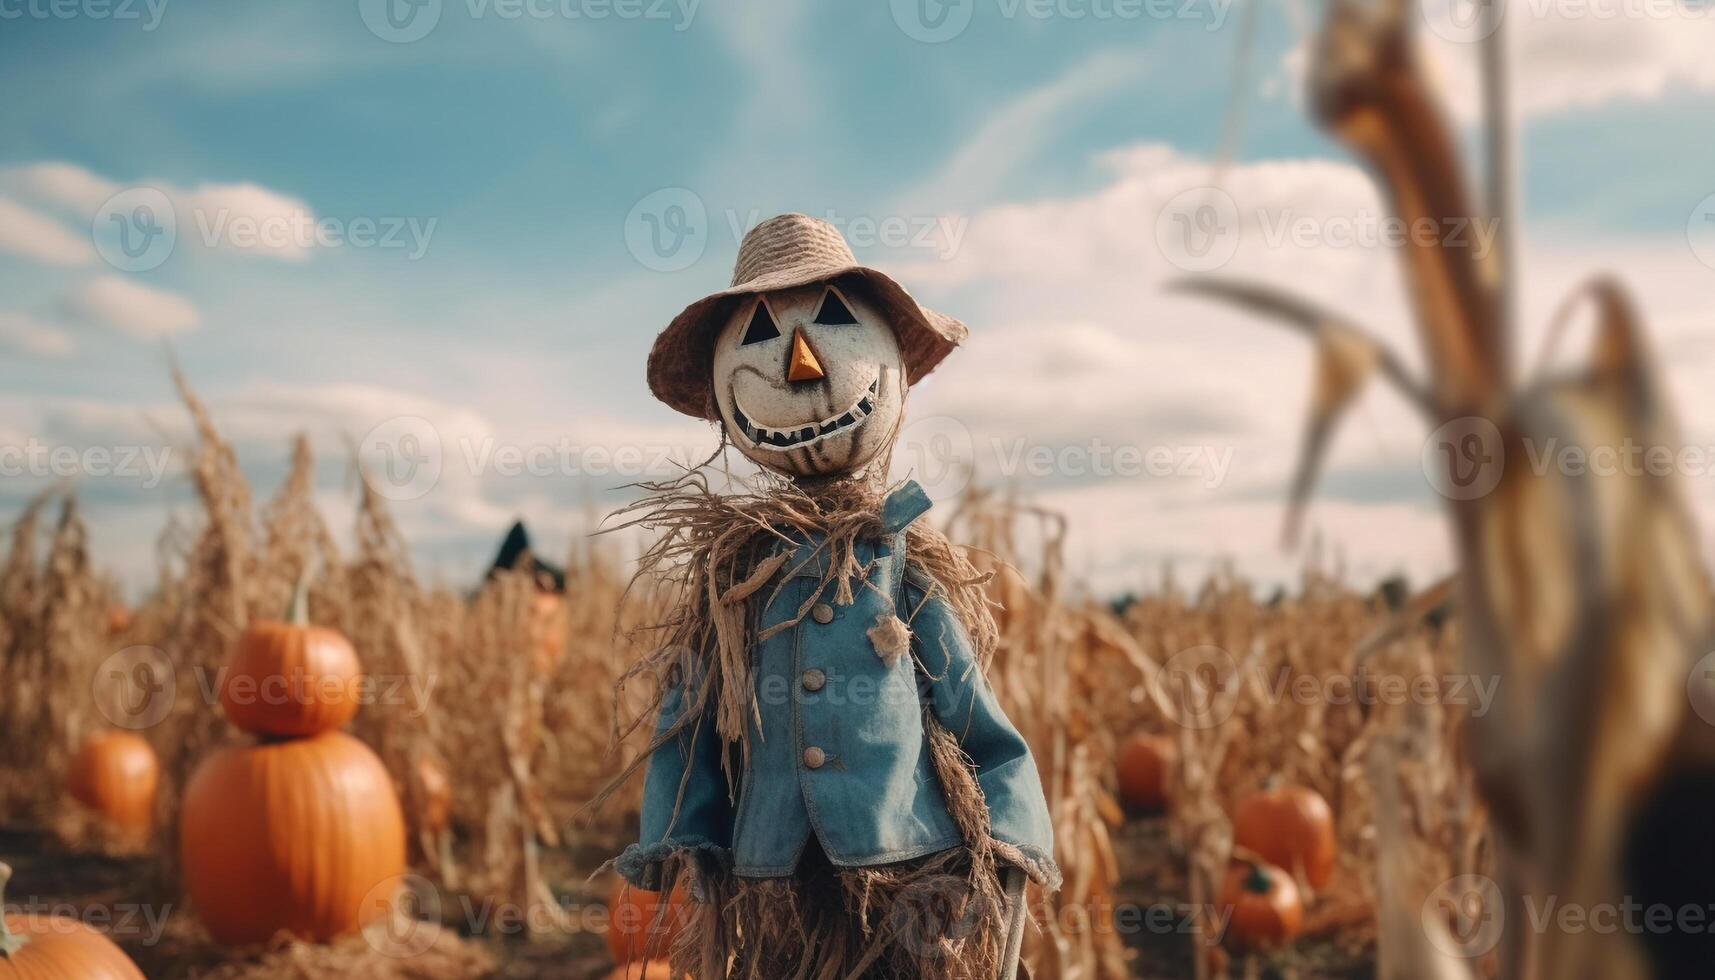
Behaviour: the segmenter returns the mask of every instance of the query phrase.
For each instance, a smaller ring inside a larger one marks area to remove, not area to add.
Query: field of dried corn
[[[195,521],[162,532],[159,583],[131,610],[101,576],[72,492],[45,494],[13,522],[0,580],[0,857],[19,870],[7,901],[110,913],[112,935],[151,977],[598,977],[610,971],[599,913],[613,883],[591,875],[635,827],[635,788],[594,813],[585,805],[637,747],[614,743],[613,681],[636,656],[626,625],[648,619],[655,596],[628,585],[627,561],[601,538],[586,539],[568,559],[564,609],[544,642],[528,576],[500,574],[467,595],[422,585],[382,499],[364,489],[355,504],[355,548],[345,554],[311,501],[312,448],[299,439],[288,479],[259,507],[215,421],[187,387],[181,389],[198,434],[192,476],[203,506]],[[1062,522],[1004,497],[972,492],[951,509],[947,530],[988,570],[1003,635],[991,677],[1012,719],[1031,741],[1050,800],[1066,887],[1054,897],[1031,896],[1035,921],[1024,951],[1033,976],[1050,980],[1136,976],[1373,976],[1378,853],[1402,855],[1416,894],[1490,861],[1483,817],[1457,754],[1462,710],[1437,697],[1392,703],[1323,696],[1355,677],[1446,678],[1456,674],[1454,625],[1401,623],[1383,597],[1356,594],[1312,560],[1295,589],[1266,600],[1230,569],[1187,592],[1164,570],[1147,594],[1120,604],[1092,597],[1062,573]],[[238,736],[206,693],[234,640],[252,619],[276,615],[307,568],[312,619],[349,635],[369,675],[421,693],[367,702],[350,729],[384,760],[404,804],[411,843],[411,899],[380,929],[333,944],[224,949],[209,940],[176,882],[179,795],[197,761]],[[1260,954],[1222,945],[1215,890],[1235,851],[1230,817],[1236,800],[1271,778],[1312,787],[1335,811],[1339,860],[1332,880],[1305,899],[1305,929],[1296,943]],[[145,736],[162,762],[153,834],[124,836],[108,830],[66,795],[68,765],[81,741],[118,721]],[[1178,745],[1164,814],[1124,814],[1115,798],[1115,756],[1136,733],[1164,735]],[[1378,821],[1371,778],[1380,771],[1400,800]],[[162,921],[161,929],[124,928],[115,910],[140,908]]]

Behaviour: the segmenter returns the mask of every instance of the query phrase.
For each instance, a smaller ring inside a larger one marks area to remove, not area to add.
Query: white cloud
[[[0,197],[0,249],[46,264],[60,266],[81,266],[90,264],[95,258],[94,248],[88,239],[74,234],[53,218],[24,207],[5,197]]]
[[[1522,117],[1546,116],[1605,105],[1656,101],[1675,93],[1715,92],[1715,6],[1681,0],[1509,0],[1505,20],[1512,70],[1514,108]],[[1463,124],[1480,119],[1479,48],[1454,22],[1450,10],[1458,10],[1461,24],[1470,17],[1470,0],[1427,0],[1417,38],[1429,73],[1450,113]],[[1291,95],[1301,104],[1309,51],[1301,44],[1288,53],[1281,66]],[[1277,77],[1264,82],[1264,94],[1281,84]]]
[[[47,161],[14,168],[5,174],[9,183],[15,183],[41,200],[54,203],[86,217],[92,217],[103,202],[124,188],[116,182],[99,176],[79,165],[58,161]]]
[[[210,182],[187,187],[149,178],[126,185],[72,163],[48,160],[0,171],[0,188],[9,189],[13,194],[68,213],[79,227],[88,228],[105,202],[116,194],[137,186],[157,189],[172,202],[177,221],[177,248],[200,246],[232,254],[292,261],[305,260],[318,241],[314,232],[319,216],[304,200],[251,182]],[[6,247],[8,218],[6,210],[0,208],[0,248]],[[84,263],[95,255],[89,243],[78,237]],[[52,225],[51,219],[35,217]]]
[[[29,355],[47,358],[61,358],[69,355],[76,349],[73,340],[64,330],[18,312],[0,311],[0,346]]]
[[[194,329],[200,325],[201,317],[194,305],[182,296],[113,275],[107,275],[90,280],[75,288],[63,300],[68,312],[90,323],[115,329],[134,338],[147,340],[172,336]]]
[[[946,261],[925,261],[889,270],[927,302],[972,324],[972,338],[913,394],[908,422],[946,415],[963,427],[980,472],[1068,515],[1078,567],[1104,589],[1137,586],[1141,561],[1174,556],[1197,575],[1220,556],[1262,581],[1290,579],[1299,559],[1280,554],[1279,535],[1310,388],[1313,354],[1304,340],[1254,316],[1166,291],[1167,282],[1189,275],[1171,260],[1185,260],[1171,202],[1188,192],[1200,202],[1216,180],[1233,205],[1232,257],[1216,274],[1272,283],[1347,314],[1373,330],[1411,365],[1421,360],[1395,247],[1345,242],[1333,234],[1383,229],[1381,203],[1368,176],[1343,162],[1276,160],[1235,164],[1217,178],[1208,162],[1159,145],[1141,145],[1107,155],[1112,180],[1084,196],[1000,205],[974,213],[960,251]],[[1356,582],[1401,569],[1420,580],[1447,567],[1447,533],[1419,461],[1427,429],[1403,401],[1378,381],[1344,421],[1306,525],[1345,550]],[[1708,338],[1708,311],[1715,308],[1715,276],[1676,235],[1656,242],[1525,241],[1521,362],[1533,364],[1545,323],[1564,296],[1593,271],[1610,270],[1632,286],[1663,364],[1692,445],[1715,447],[1715,345]],[[1230,463],[1213,484],[1195,470],[1182,477],[1079,474],[1059,465],[1047,476],[1007,469],[1004,449],[1022,440],[1026,446],[1128,445],[1146,450],[1230,452]],[[1715,521],[1714,476],[1691,481],[1704,521]],[[1582,340],[1565,345],[1581,355]]]

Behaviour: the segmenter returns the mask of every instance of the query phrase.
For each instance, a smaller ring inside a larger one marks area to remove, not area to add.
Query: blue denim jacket
[[[1036,766],[1026,742],[1007,720],[975,659],[966,631],[945,601],[905,578],[905,529],[931,506],[919,485],[909,481],[887,497],[882,510],[883,540],[857,542],[857,560],[868,568],[868,587],[854,583],[852,604],[834,605],[831,589],[800,623],[758,644],[752,668],[760,720],[750,731],[750,756],[732,800],[722,762],[727,750],[708,716],[652,755],[645,780],[640,839],[614,862],[623,877],[642,885],[652,866],[680,850],[704,851],[744,878],[792,875],[812,833],[834,865],[856,867],[903,861],[962,846],[931,762],[923,716],[925,706],[958,740],[974,766],[991,817],[991,833],[1036,880],[1055,885],[1060,877],[1052,857],[1052,829]],[[783,565],[779,578],[754,594],[764,600],[756,632],[791,619],[817,589],[827,558],[810,539]],[[910,621],[913,654],[885,663],[866,634],[897,603],[899,616]],[[697,677],[683,677],[664,695],[657,732],[673,726]]]

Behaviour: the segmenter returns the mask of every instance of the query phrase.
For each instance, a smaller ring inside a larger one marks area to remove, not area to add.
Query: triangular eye
[[[778,328],[769,311],[765,301],[759,299],[745,333],[741,341],[741,347],[777,338],[780,334]]]
[[[816,324],[829,325],[850,325],[858,322],[846,304],[835,290],[829,289],[825,294],[821,307],[814,321]]]

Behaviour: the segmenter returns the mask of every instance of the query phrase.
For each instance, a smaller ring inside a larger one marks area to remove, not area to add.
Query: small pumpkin
[[[106,628],[109,636],[116,636],[125,632],[129,629],[133,621],[133,611],[122,602],[114,601],[108,606]]]
[[[1331,808],[1320,794],[1307,787],[1272,783],[1240,802],[1234,814],[1234,843],[1249,850],[1269,863],[1296,873],[1301,869],[1306,881],[1315,889],[1324,888],[1331,876],[1336,862],[1336,844],[1334,818]]]
[[[1299,934],[1302,925],[1303,907],[1297,887],[1290,875],[1277,868],[1258,862],[1236,863],[1229,868],[1223,882],[1219,904],[1228,917],[1225,936],[1236,945],[1252,948],[1271,948],[1289,943]]]
[[[214,939],[228,946],[261,943],[283,931],[308,941],[326,941],[355,931],[387,914],[406,860],[405,823],[389,772],[364,743],[338,731],[315,736],[221,749],[200,764],[186,789],[181,819],[180,854],[185,889]]]
[[[99,815],[114,829],[146,836],[152,827],[160,772],[157,757],[149,742],[134,732],[112,730],[96,733],[84,740],[70,766],[67,788],[73,798]]]
[[[87,924],[67,917],[30,913],[26,914],[0,914],[0,980],[145,980],[142,972],[114,943]],[[4,909],[4,890],[12,875],[12,868],[0,862],[0,910]]]
[[[1137,734],[1122,746],[1117,768],[1120,803],[1129,813],[1157,812],[1168,805],[1168,778],[1177,757],[1177,747],[1171,738],[1159,735]]]
[[[661,908],[662,894],[633,887],[621,880],[610,897],[608,905],[610,915],[607,943],[613,961],[622,966],[644,960],[665,962],[673,943],[689,924],[692,911],[684,882],[680,881],[669,894],[665,911]]]
[[[307,579],[299,580],[284,620],[263,620],[252,625],[237,641],[220,685],[220,700],[227,717],[239,728],[253,734],[283,737],[299,737],[339,730],[358,712],[363,678],[361,667],[352,645],[338,630],[310,625],[307,607]]]

